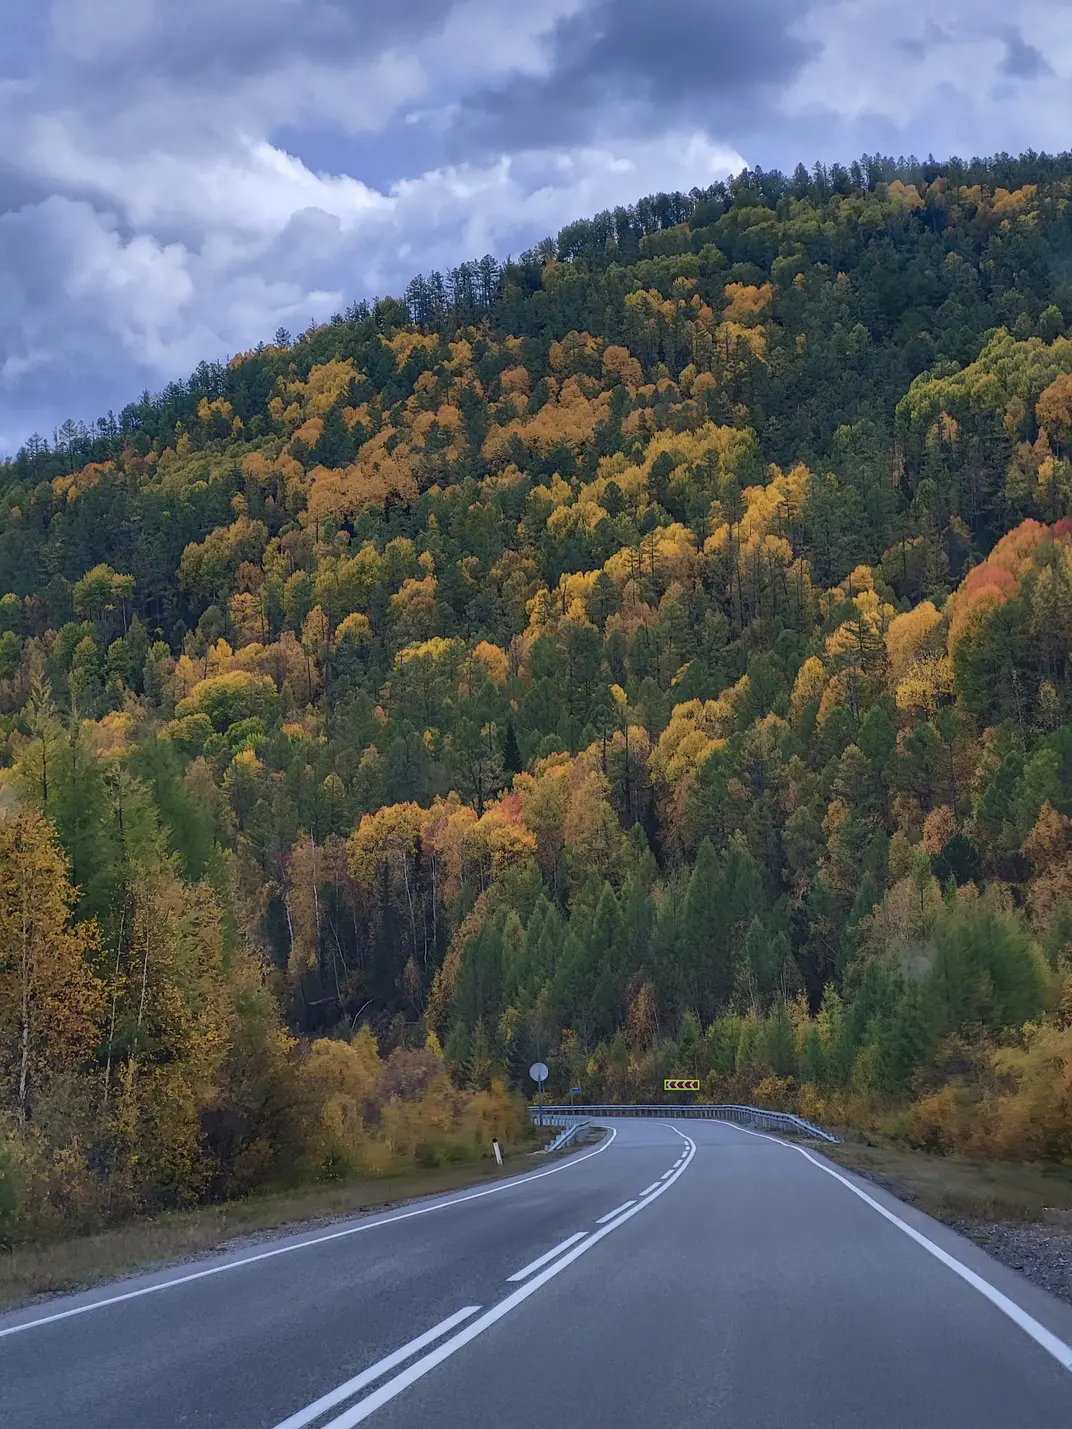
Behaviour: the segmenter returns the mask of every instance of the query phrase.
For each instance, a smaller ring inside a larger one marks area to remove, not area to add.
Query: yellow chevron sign
[[[664,1091],[699,1091],[701,1083],[699,1079],[695,1078],[669,1078],[664,1080]]]

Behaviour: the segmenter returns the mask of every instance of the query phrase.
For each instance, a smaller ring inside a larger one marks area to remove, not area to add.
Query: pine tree
[[[933,1012],[928,1006],[920,983],[909,983],[905,987],[888,1023],[882,1032],[879,1043],[881,1075],[888,1090],[896,1094],[902,1094],[909,1089],[915,1070],[925,1064],[933,1050]]]
[[[623,969],[626,976],[631,976],[648,967],[651,940],[655,919],[655,903],[645,870],[629,877],[623,886],[620,900],[625,928],[625,957]]]
[[[688,885],[679,876],[666,883],[656,906],[654,923],[649,944],[649,954],[659,1007],[667,1014],[679,1015],[688,1004],[687,989],[691,971],[682,955],[679,937]]]
[[[503,1005],[504,971],[503,925],[507,915],[500,913],[497,917],[491,919],[465,943],[455,996],[455,1013],[471,1028],[475,1028],[478,1021],[496,1019]],[[517,915],[510,910],[510,915],[516,920]]]
[[[507,724],[502,757],[503,768],[507,776],[512,776],[523,771],[524,766],[514,727],[513,721],[509,720]]]
[[[493,1061],[488,1034],[484,1021],[479,1019],[471,1037],[465,1069],[466,1086],[474,1090],[490,1090],[493,1069]]]
[[[678,1075],[687,1076],[702,1076],[706,1071],[706,1049],[699,1019],[693,1009],[688,1009],[683,1016],[677,1042],[677,1057]]]
[[[707,1055],[711,1069],[717,1077],[728,1079],[734,1074],[737,1050],[741,1032],[740,1019],[732,1016],[725,1016],[715,1020],[707,1031]]]
[[[472,1048],[472,1038],[468,1029],[463,1022],[459,1021],[452,1026],[444,1047],[444,1055],[452,1076],[456,1084],[464,1084],[467,1078]]]
[[[740,1019],[738,1038],[734,1061],[734,1073],[738,1079],[752,1080],[762,1074],[763,1068],[762,1024],[753,1015]]]
[[[678,934],[678,944],[686,982],[691,991],[691,1001],[704,1021],[710,1021],[725,1009],[734,991],[738,960],[734,912],[748,896],[747,888],[731,884],[724,874],[710,840],[705,838],[701,843],[685,897]]]
[[[622,967],[625,948],[625,931],[618,901],[609,883],[604,883],[596,908],[588,938],[588,955],[597,972],[590,1004],[592,1023],[598,1035],[609,1035],[620,1022],[624,1011],[623,1006]]]
[[[566,931],[557,908],[552,904],[548,903],[542,926],[540,930],[535,959],[533,965],[533,975],[541,987],[555,976],[561,958]]]
[[[821,1084],[824,1089],[847,1087],[857,1046],[852,1022],[842,998],[833,985],[828,985],[824,992],[820,1015],[820,1026],[824,1035],[824,1079]]]
[[[512,1002],[526,972],[525,951],[525,934],[519,915],[514,909],[510,909],[503,924],[502,935],[502,957],[503,977],[501,997],[504,1003]]]
[[[798,1072],[795,1043],[795,1036],[787,1005],[784,1001],[779,1001],[765,1024],[763,1042],[763,1056],[773,1073],[779,1077],[794,1077]]]
[[[513,981],[508,977],[505,990],[508,997],[514,998],[522,988],[539,985],[541,978],[538,966],[538,951],[542,932],[551,906],[545,895],[541,892],[536,901],[524,929],[524,940],[520,957],[520,966]]]
[[[809,1022],[804,1032],[800,1054],[800,1074],[802,1082],[818,1087],[825,1084],[826,1074],[824,1048],[818,1028],[814,1022]]]

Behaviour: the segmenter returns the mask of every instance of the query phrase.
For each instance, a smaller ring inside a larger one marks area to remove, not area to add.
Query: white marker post
[[[502,1166],[503,1164],[503,1157],[498,1139],[493,1137],[492,1142],[492,1146],[497,1165]]]

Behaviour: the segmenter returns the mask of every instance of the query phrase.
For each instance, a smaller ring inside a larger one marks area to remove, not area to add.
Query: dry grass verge
[[[935,1156],[850,1133],[841,1145],[819,1148],[833,1161],[868,1178],[972,1240],[998,1260],[1072,1304],[1072,1166],[1044,1166]]]
[[[79,1290],[138,1271],[158,1269],[273,1236],[296,1233],[345,1218],[513,1175],[533,1167],[532,1157],[520,1151],[508,1156],[501,1170],[491,1158],[466,1164],[252,1196],[240,1201],[166,1214],[92,1235],[0,1253],[0,1310],[53,1294]]]
[[[914,1151],[870,1136],[865,1139],[848,1132],[840,1145],[820,1147],[824,1156],[867,1177],[936,1218],[947,1221],[964,1219],[1013,1224],[1045,1224],[1072,1230],[1072,1167],[1053,1167],[977,1160],[954,1156],[942,1157]]]

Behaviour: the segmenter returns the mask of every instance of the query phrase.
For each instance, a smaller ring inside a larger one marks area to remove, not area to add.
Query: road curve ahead
[[[1072,1425],[1072,1310],[946,1229],[810,1152],[723,1123],[621,1119],[601,1145],[518,1178],[62,1300],[0,1318],[0,1421],[5,1429],[150,1429],[192,1425],[223,1429],[427,1429],[555,1429],[563,1424],[610,1429],[1012,1429]]]

